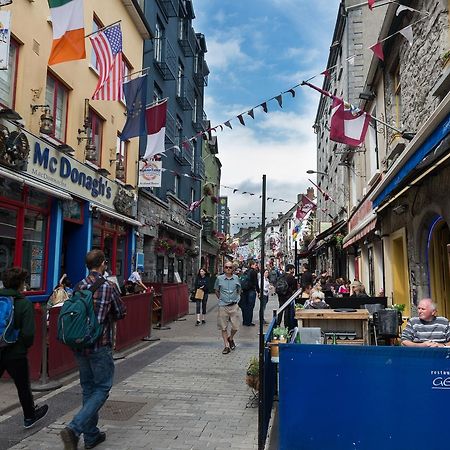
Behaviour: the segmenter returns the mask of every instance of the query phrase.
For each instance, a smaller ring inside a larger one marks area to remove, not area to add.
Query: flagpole
[[[145,68],[144,68],[138,71],[136,71],[127,75],[122,78],[124,79],[130,77],[133,75],[144,72],[147,72],[150,68],[151,67],[147,67]]]
[[[121,20],[119,20],[115,22],[110,24],[110,25],[105,26],[84,36],[84,38],[90,37],[92,35],[105,30],[119,23],[121,23]]]
[[[358,4],[347,7],[346,10],[347,11],[358,8],[364,6],[368,6],[368,4],[367,0],[366,1]],[[387,5],[388,4],[394,3],[398,4],[398,2],[390,0],[388,0],[383,3],[379,2],[380,3],[375,3],[373,7],[374,8]]]

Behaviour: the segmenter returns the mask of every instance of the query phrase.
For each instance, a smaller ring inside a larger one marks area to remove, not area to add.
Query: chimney
[[[312,187],[308,187],[307,189],[307,193],[306,195],[309,200],[314,200],[315,196],[314,193],[314,188]]]

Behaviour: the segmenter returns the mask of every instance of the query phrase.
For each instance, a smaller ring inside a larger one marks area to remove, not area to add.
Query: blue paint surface
[[[393,347],[310,345],[286,344],[280,346],[279,382],[280,386],[279,403],[280,450],[440,450],[450,448],[450,427],[448,423],[448,403],[450,399],[450,349],[425,349]]]

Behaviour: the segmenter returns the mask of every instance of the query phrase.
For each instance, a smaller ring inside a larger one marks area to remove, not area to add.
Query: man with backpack
[[[103,277],[107,266],[107,261],[103,252],[97,249],[89,252],[86,257],[86,265],[89,271],[89,275],[75,286],[73,298],[65,302],[61,310],[58,322],[58,338],[70,346],[74,351],[79,367],[80,383],[83,394],[83,403],[80,410],[66,427],[60,433],[65,450],[76,450],[80,435],[84,434],[85,449],[92,449],[106,440],[106,434],[98,429],[98,413],[108,397],[113,384],[114,364],[112,353],[112,334],[114,321],[124,318],[126,313],[126,308],[121,299],[119,290],[115,283],[108,281]],[[76,321],[84,319],[83,336],[75,338],[83,324]],[[70,311],[82,306],[78,313],[79,319],[75,318],[77,314],[70,315]]]
[[[22,295],[28,273],[20,267],[13,267],[5,270],[2,275],[2,280],[4,288],[0,289],[0,379],[5,370],[14,381],[24,415],[24,428],[30,428],[46,415],[48,410],[48,404],[37,408],[34,403],[30,385],[27,352],[33,343],[35,330],[34,311],[32,303]]]
[[[242,308],[243,326],[256,326],[253,322],[253,313],[256,301],[257,292],[259,294],[260,290],[258,280],[258,265],[256,261],[252,261],[250,264],[250,268],[241,276],[241,299],[238,305]]]
[[[280,307],[297,291],[297,282],[294,276],[295,270],[295,266],[291,264],[287,264],[285,274],[278,278],[275,288],[277,293]],[[296,326],[295,321],[295,309],[292,301],[286,308],[278,317],[277,321],[280,326],[282,319],[283,314],[284,316],[284,326],[289,329],[292,329]]]

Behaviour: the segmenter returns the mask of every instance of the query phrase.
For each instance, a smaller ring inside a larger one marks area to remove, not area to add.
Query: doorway
[[[393,293],[393,304],[405,304],[405,315],[410,316],[411,310],[411,303],[409,293],[409,284],[408,267],[406,255],[406,237],[404,229],[392,234],[392,271]]]
[[[437,304],[439,315],[446,316],[450,313],[450,278],[449,263],[447,249],[447,245],[450,244],[450,230],[448,225],[441,217],[431,228],[428,243],[428,268],[431,297]]]

